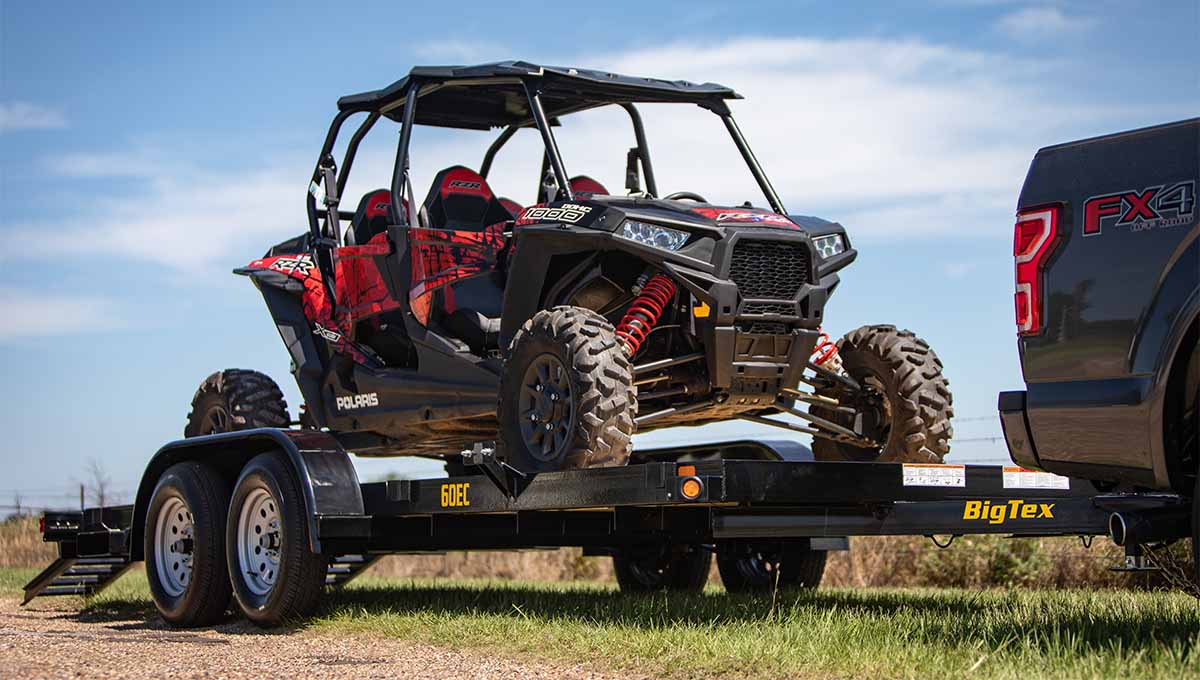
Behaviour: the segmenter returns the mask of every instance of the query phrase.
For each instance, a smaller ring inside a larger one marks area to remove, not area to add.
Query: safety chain
[[[1143,548],[1150,563],[1159,569],[1163,577],[1171,588],[1183,592],[1200,599],[1200,586],[1193,577],[1193,570],[1189,560],[1182,560],[1179,556],[1180,550],[1173,550],[1174,546],[1185,545],[1182,543],[1144,545]]]

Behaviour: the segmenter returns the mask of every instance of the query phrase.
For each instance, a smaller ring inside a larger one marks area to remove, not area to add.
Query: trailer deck
[[[806,541],[813,551],[843,548],[848,536],[1003,534],[1018,536],[1107,535],[1114,513],[1174,512],[1186,507],[1187,500],[1171,494],[1102,493],[1089,482],[1010,466],[818,462],[766,442],[739,443],[670,451],[673,461],[640,463],[622,467],[523,474],[498,461],[489,449],[477,448],[463,456],[465,473],[448,477],[358,484],[362,513],[316,513],[311,516],[314,542],[331,561],[325,583],[336,586],[354,578],[382,554],[465,550],[581,547],[589,554],[610,554],[623,547],[650,544],[712,546],[737,541]],[[25,587],[25,602],[39,596],[95,593],[137,560],[134,505],[46,514],[43,540],[59,543],[60,558]],[[754,449],[772,459],[748,460],[722,458]],[[1139,567],[1137,545],[1133,545],[1130,566]]]

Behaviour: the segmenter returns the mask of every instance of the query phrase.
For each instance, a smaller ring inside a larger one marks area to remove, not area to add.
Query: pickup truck
[[[1026,390],[1000,393],[998,406],[1010,455],[1022,466],[1093,480],[1104,489],[1171,491],[1196,498],[1200,391],[1200,235],[1196,202],[1200,148],[1200,118],[1042,148],[1034,157],[1020,194],[1014,231],[1016,328]]]

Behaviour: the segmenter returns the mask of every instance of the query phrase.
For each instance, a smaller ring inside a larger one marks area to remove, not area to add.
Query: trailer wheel
[[[926,342],[911,332],[888,325],[862,326],[847,334],[838,344],[845,372],[866,388],[861,394],[847,395],[843,389],[818,389],[819,394],[832,397],[859,410],[858,415],[838,412],[816,406],[810,407],[810,413],[852,429],[857,416],[862,418],[862,433],[883,444],[880,448],[865,448],[821,438],[814,438],[812,449],[815,459],[827,461],[855,461],[940,463],[950,450],[952,409],[952,395],[939,358]]]
[[[187,437],[264,427],[275,428],[285,428],[290,424],[286,402],[278,385],[268,376],[257,371],[238,369],[227,369],[212,374],[202,382],[193,398],[184,433]]]
[[[147,578],[153,599],[162,618],[171,626],[190,627],[213,625],[224,617],[231,594],[230,579],[224,562],[226,517],[229,495],[229,485],[212,468],[197,462],[181,462],[167,469],[159,479],[148,506],[144,545]]]
[[[235,597],[243,613],[253,622],[261,626],[273,626],[310,614],[317,605],[324,585],[327,569],[327,559],[310,551],[308,526],[305,507],[297,479],[279,453],[265,453],[254,458],[244,468],[232,496],[226,529],[227,563]]]
[[[726,590],[731,593],[756,593],[771,592],[776,589],[812,589],[817,587],[822,580],[828,552],[809,548],[806,541],[799,542],[755,543],[735,542],[718,546],[717,557],[718,570]]]
[[[536,313],[516,334],[502,374],[498,412],[502,436],[501,448],[509,464],[525,472],[626,465],[631,454],[637,404],[630,363],[609,322],[599,314],[583,308],[562,306]]]
[[[617,549],[613,556],[614,569],[620,589],[624,592],[648,592],[668,590],[692,592],[702,591],[707,581],[712,559],[712,551],[700,545],[672,544],[653,544],[626,546]]]

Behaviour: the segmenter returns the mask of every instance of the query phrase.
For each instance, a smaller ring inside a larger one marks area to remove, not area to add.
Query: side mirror
[[[630,148],[627,154],[626,173],[625,189],[632,194],[642,192],[639,173],[639,165],[640,155],[638,147]]]

